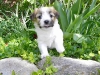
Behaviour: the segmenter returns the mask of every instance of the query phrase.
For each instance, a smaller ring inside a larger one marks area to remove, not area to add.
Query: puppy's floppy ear
[[[51,7],[51,9],[57,19],[59,18],[59,14],[57,10],[53,7]]]
[[[33,20],[35,18],[35,14],[34,13],[30,15],[30,19]]]
[[[54,13],[56,18],[58,19],[59,18],[59,14],[55,9],[55,13]]]
[[[36,16],[38,9],[39,8],[35,8],[34,12],[30,15],[30,19],[32,20],[36,19]]]

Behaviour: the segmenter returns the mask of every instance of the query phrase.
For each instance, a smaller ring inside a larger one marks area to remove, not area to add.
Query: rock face
[[[53,75],[100,75],[100,63],[95,61],[89,60],[83,60],[70,58],[64,57],[51,57],[51,61],[54,66],[55,67],[59,70]],[[43,60],[39,61],[37,67],[38,65],[38,68],[33,64],[31,64],[25,60],[21,60],[23,59],[12,57],[14,58],[8,58],[0,60],[0,73],[2,73],[2,75],[11,75],[13,70],[14,70],[16,75],[32,75],[30,74],[34,71],[36,71],[39,69],[37,68],[42,69],[46,67],[44,66],[43,66],[45,62],[46,59],[41,59]]]
[[[12,58],[8,58],[0,60],[0,73],[3,75],[11,75],[13,70],[14,70],[15,74],[18,75],[32,75],[30,74],[34,71],[37,71],[38,70],[36,66],[33,64],[31,64],[26,61],[19,58],[14,57]]]
[[[52,63],[54,66],[54,67],[58,68],[58,72],[57,72],[53,75],[100,75],[100,73],[98,73],[98,71],[100,68],[100,63],[95,61],[89,60],[84,60],[76,59],[61,57],[52,57]],[[38,67],[41,69],[43,69],[43,64],[44,64],[46,59],[44,59],[39,62],[38,63]]]

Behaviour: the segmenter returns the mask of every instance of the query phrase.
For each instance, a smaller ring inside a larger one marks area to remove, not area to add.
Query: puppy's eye
[[[51,19],[52,17],[54,16],[50,14]]]
[[[40,14],[37,18],[41,19],[42,17]]]

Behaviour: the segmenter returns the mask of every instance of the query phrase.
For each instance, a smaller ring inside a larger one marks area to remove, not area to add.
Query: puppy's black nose
[[[49,20],[45,20],[44,23],[47,24],[49,23]]]

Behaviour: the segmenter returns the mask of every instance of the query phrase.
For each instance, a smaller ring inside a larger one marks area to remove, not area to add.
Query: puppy
[[[48,49],[49,48],[56,48],[57,52],[61,53],[64,52],[65,48],[64,50],[63,41],[63,33],[61,29],[60,28],[59,23],[58,25],[58,20],[57,20],[59,16],[58,12],[53,8],[55,7],[42,7],[40,8],[36,8],[31,16],[30,15],[31,20],[33,20],[35,28],[35,30],[37,34],[38,39],[37,37],[38,46],[40,50],[41,54],[41,58],[43,58],[47,56],[49,56]]]

